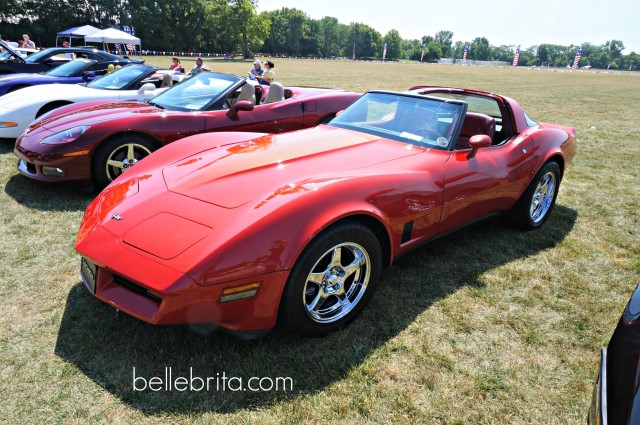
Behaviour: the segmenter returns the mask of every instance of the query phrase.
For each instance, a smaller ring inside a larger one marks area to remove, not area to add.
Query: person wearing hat
[[[273,62],[269,61],[265,61],[264,64],[266,68],[266,71],[260,76],[256,76],[256,77],[259,81],[260,84],[265,85],[269,85],[272,83],[275,78],[275,73],[273,70],[274,66]]]
[[[255,60],[253,63],[253,67],[248,71],[249,79],[252,80],[256,80],[258,76],[262,76],[264,72],[264,70],[261,66],[261,64],[260,60]]]
[[[203,63],[203,59],[199,56],[196,60],[196,64],[192,70],[188,73],[188,76],[193,76],[201,72],[208,71],[209,71],[209,68],[205,65]]]

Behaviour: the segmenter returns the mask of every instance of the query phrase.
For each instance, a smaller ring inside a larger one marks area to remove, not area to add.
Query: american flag
[[[467,54],[470,46],[469,44],[465,44],[463,55],[462,62],[463,64],[466,63]]]
[[[515,54],[514,59],[512,65],[513,66],[517,66],[520,54],[520,45],[518,45],[515,51]]]
[[[124,26],[123,25],[123,30],[128,34],[133,35],[135,34],[134,27]],[[134,45],[130,43],[125,45],[128,51],[133,52],[134,50]]]
[[[578,68],[578,64],[581,57],[582,51],[582,46],[580,46],[577,51],[572,67],[572,69],[576,69]]]
[[[383,48],[383,52],[382,59],[385,60],[387,51],[387,44],[386,41]]]

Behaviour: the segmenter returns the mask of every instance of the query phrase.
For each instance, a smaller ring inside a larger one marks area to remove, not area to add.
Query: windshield
[[[130,65],[105,75],[99,79],[93,81],[86,86],[94,89],[113,90],[117,90],[122,89],[134,82],[140,80],[145,76],[155,71],[154,67],[143,65]]]
[[[59,77],[67,77],[76,76],[81,70],[85,68],[90,64],[94,63],[97,61],[82,59],[74,60],[64,64],[45,72],[45,75]]]
[[[395,140],[414,145],[439,149],[446,149],[453,138],[459,122],[464,114],[466,103],[456,101],[449,101],[419,96],[404,95],[395,93],[369,92],[331,121],[329,125],[349,129]]]
[[[222,95],[227,93],[230,89],[238,84],[243,78],[237,76],[217,73],[205,72],[196,75],[185,80],[179,84],[153,98],[152,103],[165,109],[187,111],[195,111],[204,110],[214,99],[218,99]]]

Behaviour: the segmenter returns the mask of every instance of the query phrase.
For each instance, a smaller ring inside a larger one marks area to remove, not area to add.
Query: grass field
[[[72,248],[83,211],[95,194],[89,188],[42,185],[18,175],[11,144],[0,144],[0,422],[5,423],[321,423],[494,423],[499,424],[584,423],[601,347],[605,345],[640,275],[640,160],[640,132],[639,127],[640,73],[567,72],[547,70],[275,59],[277,79],[287,85],[318,85],[362,91],[375,88],[401,90],[414,85],[444,84],[498,92],[518,100],[533,119],[575,126],[579,150],[562,183],[555,211],[540,231],[520,232],[496,221],[406,255],[382,276],[381,287],[362,316],[346,329],[321,339],[298,339],[277,331],[257,341],[243,342],[223,334],[203,334],[185,327],[154,327],[120,313],[89,295],[79,279],[79,258]],[[206,391],[133,391],[133,367],[139,377],[163,376],[167,366],[177,375],[217,376],[293,378],[293,390],[264,392]],[[214,70],[245,74],[250,62],[204,61]],[[169,57],[146,61],[168,67]],[[194,59],[185,59],[182,63],[191,69]]]

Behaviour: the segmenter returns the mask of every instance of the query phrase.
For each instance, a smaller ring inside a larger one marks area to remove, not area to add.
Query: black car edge
[[[98,74],[106,72],[109,64],[124,66],[136,63],[144,63],[144,59],[133,59],[120,57],[104,51],[89,47],[72,47],[68,48],[60,47],[56,47],[48,48],[24,58],[16,52],[9,46],[0,39],[0,45],[9,56],[4,60],[0,61],[0,75],[4,74],[23,73],[36,73],[46,71],[67,62],[72,59],[71,54],[76,58],[83,58],[96,60],[95,69],[91,69]],[[67,57],[61,60],[55,59],[62,57]]]
[[[632,425],[640,425],[640,283],[630,298],[607,347],[601,350],[600,366],[593,392],[592,400],[588,415],[588,424],[615,425],[619,424]]]

